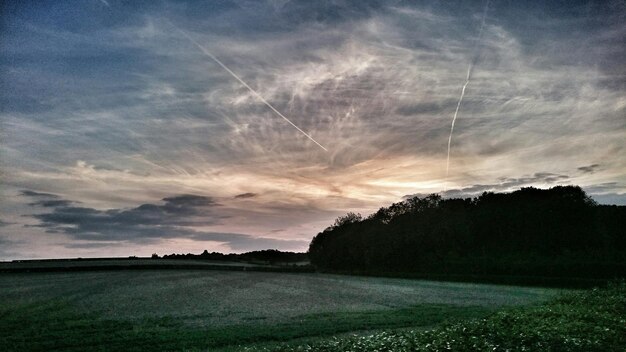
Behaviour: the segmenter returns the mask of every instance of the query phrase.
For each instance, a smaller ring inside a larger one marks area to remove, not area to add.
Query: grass
[[[86,350],[119,351],[213,350],[229,346],[284,342],[304,338],[317,338],[350,332],[413,327],[431,327],[450,319],[466,319],[485,316],[498,307],[527,304],[552,298],[557,291],[547,289],[435,282],[397,279],[314,274],[256,273],[219,271],[140,270],[136,271],[0,274],[0,351],[81,351]]]
[[[495,313],[482,319],[453,323],[431,330],[420,330],[385,331],[363,336],[351,336],[318,340],[306,343],[292,344],[275,344],[243,349],[249,352],[275,351],[280,352],[322,352],[345,351],[361,352],[404,351],[521,351],[598,352],[623,351],[626,345],[626,284],[622,282],[605,289],[595,289],[577,293],[568,293],[540,306],[507,309]]]
[[[109,259],[53,260],[5,262],[0,262],[0,270],[39,269],[55,268],[66,269],[77,268],[86,266],[93,267],[122,267],[145,266],[151,265],[154,266],[165,266],[169,265],[174,266],[194,265],[199,266],[240,266],[245,267],[268,266],[266,265],[260,265],[243,262],[236,262],[184,259],[162,259],[140,258],[135,259],[119,258],[107,258]]]
[[[303,337],[331,335],[350,331],[413,326],[430,326],[451,318],[466,318],[484,315],[489,310],[477,307],[423,306],[388,311],[310,315],[305,315],[277,324],[270,324],[259,322],[213,328],[190,328],[178,320],[169,318],[149,319],[138,321],[127,321],[103,319],[93,315],[79,314],[62,302],[32,305],[16,308],[2,309],[0,327],[0,349],[4,351],[52,351],[56,350],[71,351],[97,350],[116,351],[197,350],[236,344],[275,341],[287,341]]]
[[[14,306],[61,299],[81,313],[94,313],[106,319],[131,320],[167,317],[179,319],[188,326],[220,326],[245,323],[251,320],[277,323],[289,318],[309,314],[390,310],[430,304],[495,308],[500,306],[528,304],[553,297],[558,290],[507,286],[436,282],[414,280],[318,274],[296,274],[253,272],[161,270],[134,271],[0,274],[0,301]]]

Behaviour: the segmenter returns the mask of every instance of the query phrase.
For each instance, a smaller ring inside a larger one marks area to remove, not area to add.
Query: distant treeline
[[[217,252],[212,252],[210,253],[206,250],[202,253],[198,255],[189,253],[187,254],[176,254],[164,255],[162,259],[188,259],[201,260],[224,261],[259,263],[276,264],[280,263],[284,264],[293,263],[299,263],[308,262],[308,258],[307,253],[285,252],[273,249],[254,251],[239,254],[225,254]],[[160,258],[155,253],[152,258]]]
[[[480,197],[461,199],[444,199],[436,194],[421,198],[416,197],[382,208],[364,219],[360,214],[349,213],[337,219],[334,224],[315,236],[310,245],[309,254],[312,264],[323,270],[370,274],[385,273],[416,273],[454,275],[502,275],[556,277],[611,278],[626,276],[626,206],[598,205],[578,186],[558,186],[547,190],[524,188],[511,193],[483,193]]]

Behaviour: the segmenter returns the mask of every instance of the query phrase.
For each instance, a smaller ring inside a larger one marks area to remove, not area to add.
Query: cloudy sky
[[[367,214],[411,194],[477,195],[486,190],[509,191],[524,186],[580,185],[600,203],[626,204],[626,5],[621,1],[516,1],[506,0],[478,1],[207,1],[154,1],[87,0],[43,2],[3,1],[0,27],[0,260],[51,257],[119,256],[209,251],[238,252],[259,249],[306,250],[311,237],[350,210]],[[276,113],[209,56],[215,56],[277,110],[328,150],[323,150]],[[449,174],[446,178],[447,146],[451,124],[470,63],[473,69],[456,121],[451,145]]]

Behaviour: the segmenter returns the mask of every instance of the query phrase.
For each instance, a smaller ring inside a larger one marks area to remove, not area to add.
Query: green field
[[[110,268],[123,267],[146,266],[229,266],[256,267],[265,267],[270,266],[251,263],[202,260],[184,259],[180,260],[141,258],[134,259],[122,258],[113,258],[104,260],[103,259],[63,260],[20,261],[10,262],[0,262],[0,270],[31,269],[59,268],[61,269],[76,268],[88,266],[93,267],[106,267]]]
[[[431,329],[405,329],[387,330],[373,333],[345,335],[331,338],[321,338],[289,343],[267,343],[244,349],[248,352],[328,352],[342,351],[363,352],[427,352],[450,351],[501,351],[582,352],[624,352],[626,345],[626,283],[612,283],[606,288],[563,294],[545,303],[538,305],[503,309],[484,318],[445,324]]]
[[[203,270],[133,270],[61,273],[18,273],[0,275],[0,351],[97,350],[233,350],[260,343],[288,341],[303,338],[320,338],[332,335],[393,328],[431,327],[448,320],[482,317],[498,308],[536,303],[553,297],[558,291],[550,289],[365,277],[357,277],[321,274],[295,274],[264,272],[242,272]]]

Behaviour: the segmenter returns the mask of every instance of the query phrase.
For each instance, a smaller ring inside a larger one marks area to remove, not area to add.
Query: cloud
[[[487,184],[476,184],[457,189],[453,189],[441,192],[438,192],[445,198],[458,198],[473,197],[481,194],[484,192],[508,192],[516,190],[522,187],[537,186],[541,187],[547,185],[554,185],[567,184],[570,178],[569,176],[547,172],[539,172],[530,176],[526,176],[517,178],[501,178],[499,183]],[[403,196],[403,200],[417,196],[422,197],[428,195],[421,193]]]
[[[0,260],[9,260],[9,258],[15,257],[19,255],[19,253],[15,250],[14,246],[17,245],[22,244],[25,242],[7,239],[0,236]]]
[[[196,232],[186,228],[192,226],[206,226],[215,224],[223,217],[212,214],[211,208],[219,206],[212,198],[194,195],[179,195],[181,196],[163,198],[163,204],[144,204],[128,209],[115,209],[101,210],[83,207],[69,206],[72,202],[63,200],[56,205],[45,205],[54,209],[50,212],[31,215],[42,222],[37,227],[42,227],[51,232],[60,232],[69,234],[76,238],[106,241],[115,239],[120,240],[137,241],[155,238],[168,238],[193,234]]]
[[[72,249],[92,249],[107,248],[124,246],[125,244],[122,242],[91,242],[85,241],[87,242],[75,242],[67,243],[63,245],[65,248]]]
[[[600,166],[600,164],[593,164],[591,165],[578,167],[578,170],[584,173],[591,174],[595,173],[598,169]]]
[[[35,202],[30,203],[28,204],[32,206],[53,207],[60,207],[65,206],[65,207],[69,206],[74,202],[66,200],[63,200],[56,199],[52,200],[42,200]]]
[[[34,198],[38,199],[37,201],[28,203],[29,206],[44,207],[68,207],[75,202],[63,199],[59,199],[60,197],[55,194],[38,192],[30,190],[22,190],[18,193],[22,196]]]
[[[165,0],[151,3],[111,2],[111,12],[92,2],[26,5],[19,1],[8,4],[0,53],[3,88],[0,92],[0,118],[3,189],[28,190],[23,197],[5,197],[0,207],[3,218],[11,222],[38,221],[47,226],[27,229],[35,242],[42,231],[55,231],[67,236],[115,238],[190,238],[198,231],[262,236],[283,227],[282,238],[308,238],[345,211],[368,213],[407,194],[437,192],[447,188],[449,195],[562,183],[596,185],[626,178],[626,119],[623,2],[572,4],[532,1],[532,6],[519,2],[490,2],[481,43],[474,44],[484,4],[477,2],[285,1],[273,2],[240,1],[215,3]],[[167,25],[169,20],[190,33],[283,114],[331,151],[325,154],[281,119],[275,116],[236,81]],[[444,181],[446,144],[451,119],[475,45],[480,51],[455,129],[450,159],[450,177]],[[212,195],[212,199],[165,199],[171,194]],[[626,188],[620,183],[595,194],[622,194]],[[24,216],[37,209],[47,213],[40,219]],[[40,13],[56,13],[43,19]]]
[[[435,102],[425,102],[417,103],[409,105],[403,105],[397,108],[395,112],[400,115],[409,116],[425,114],[438,114],[449,110],[451,100],[445,100],[447,101]]]
[[[460,189],[444,192],[448,197],[452,197],[457,194],[460,195],[466,194],[473,195],[488,191],[500,192],[505,191],[512,191],[521,187],[550,185],[557,184],[565,184],[569,183],[570,176],[566,175],[550,173],[551,172],[539,172],[529,176],[514,178],[500,178],[501,183],[487,184],[480,184],[464,187]]]
[[[29,197],[48,198],[59,198],[59,196],[54,194],[38,192],[30,190],[22,190],[21,192],[20,190],[20,195]]]
[[[522,187],[551,187],[555,185],[567,184],[570,177],[566,175],[561,175],[545,173],[537,173],[532,176],[516,178],[501,178],[502,183],[486,184],[478,184],[456,189],[449,190],[438,193],[445,198],[461,198],[474,197],[478,196],[484,192],[510,192],[518,189]],[[600,204],[613,205],[626,205],[626,192],[617,193],[616,190],[624,190],[626,187],[616,182],[605,182],[607,183],[593,184],[582,187],[587,194]],[[407,199],[415,197],[423,198],[429,195],[428,193],[417,193],[402,197],[402,199]]]
[[[79,242],[65,244],[65,248],[99,248],[116,246],[122,243],[151,243],[165,239],[187,239],[195,241],[208,241],[224,243],[234,250],[248,250],[262,248],[298,248],[306,245],[307,241],[258,237],[242,234],[197,230],[201,228],[217,224],[227,216],[215,214],[212,209],[222,206],[211,197],[187,194],[163,198],[161,204],[146,203],[130,209],[116,209],[100,210],[92,208],[71,206],[72,201],[59,199],[52,203],[35,202],[30,205],[53,209],[49,212],[30,215],[41,223],[30,226],[43,228],[50,233],[62,233]],[[23,191],[22,194],[32,195],[31,191]]]
[[[613,193],[617,190],[622,189],[622,191],[625,187],[624,185],[617,182],[605,182],[603,183],[590,185],[585,187],[585,188],[588,192],[600,194],[609,193]]]
[[[244,193],[236,195],[234,198],[238,199],[253,198],[257,196],[257,194],[255,193],[247,192],[249,193]]]

